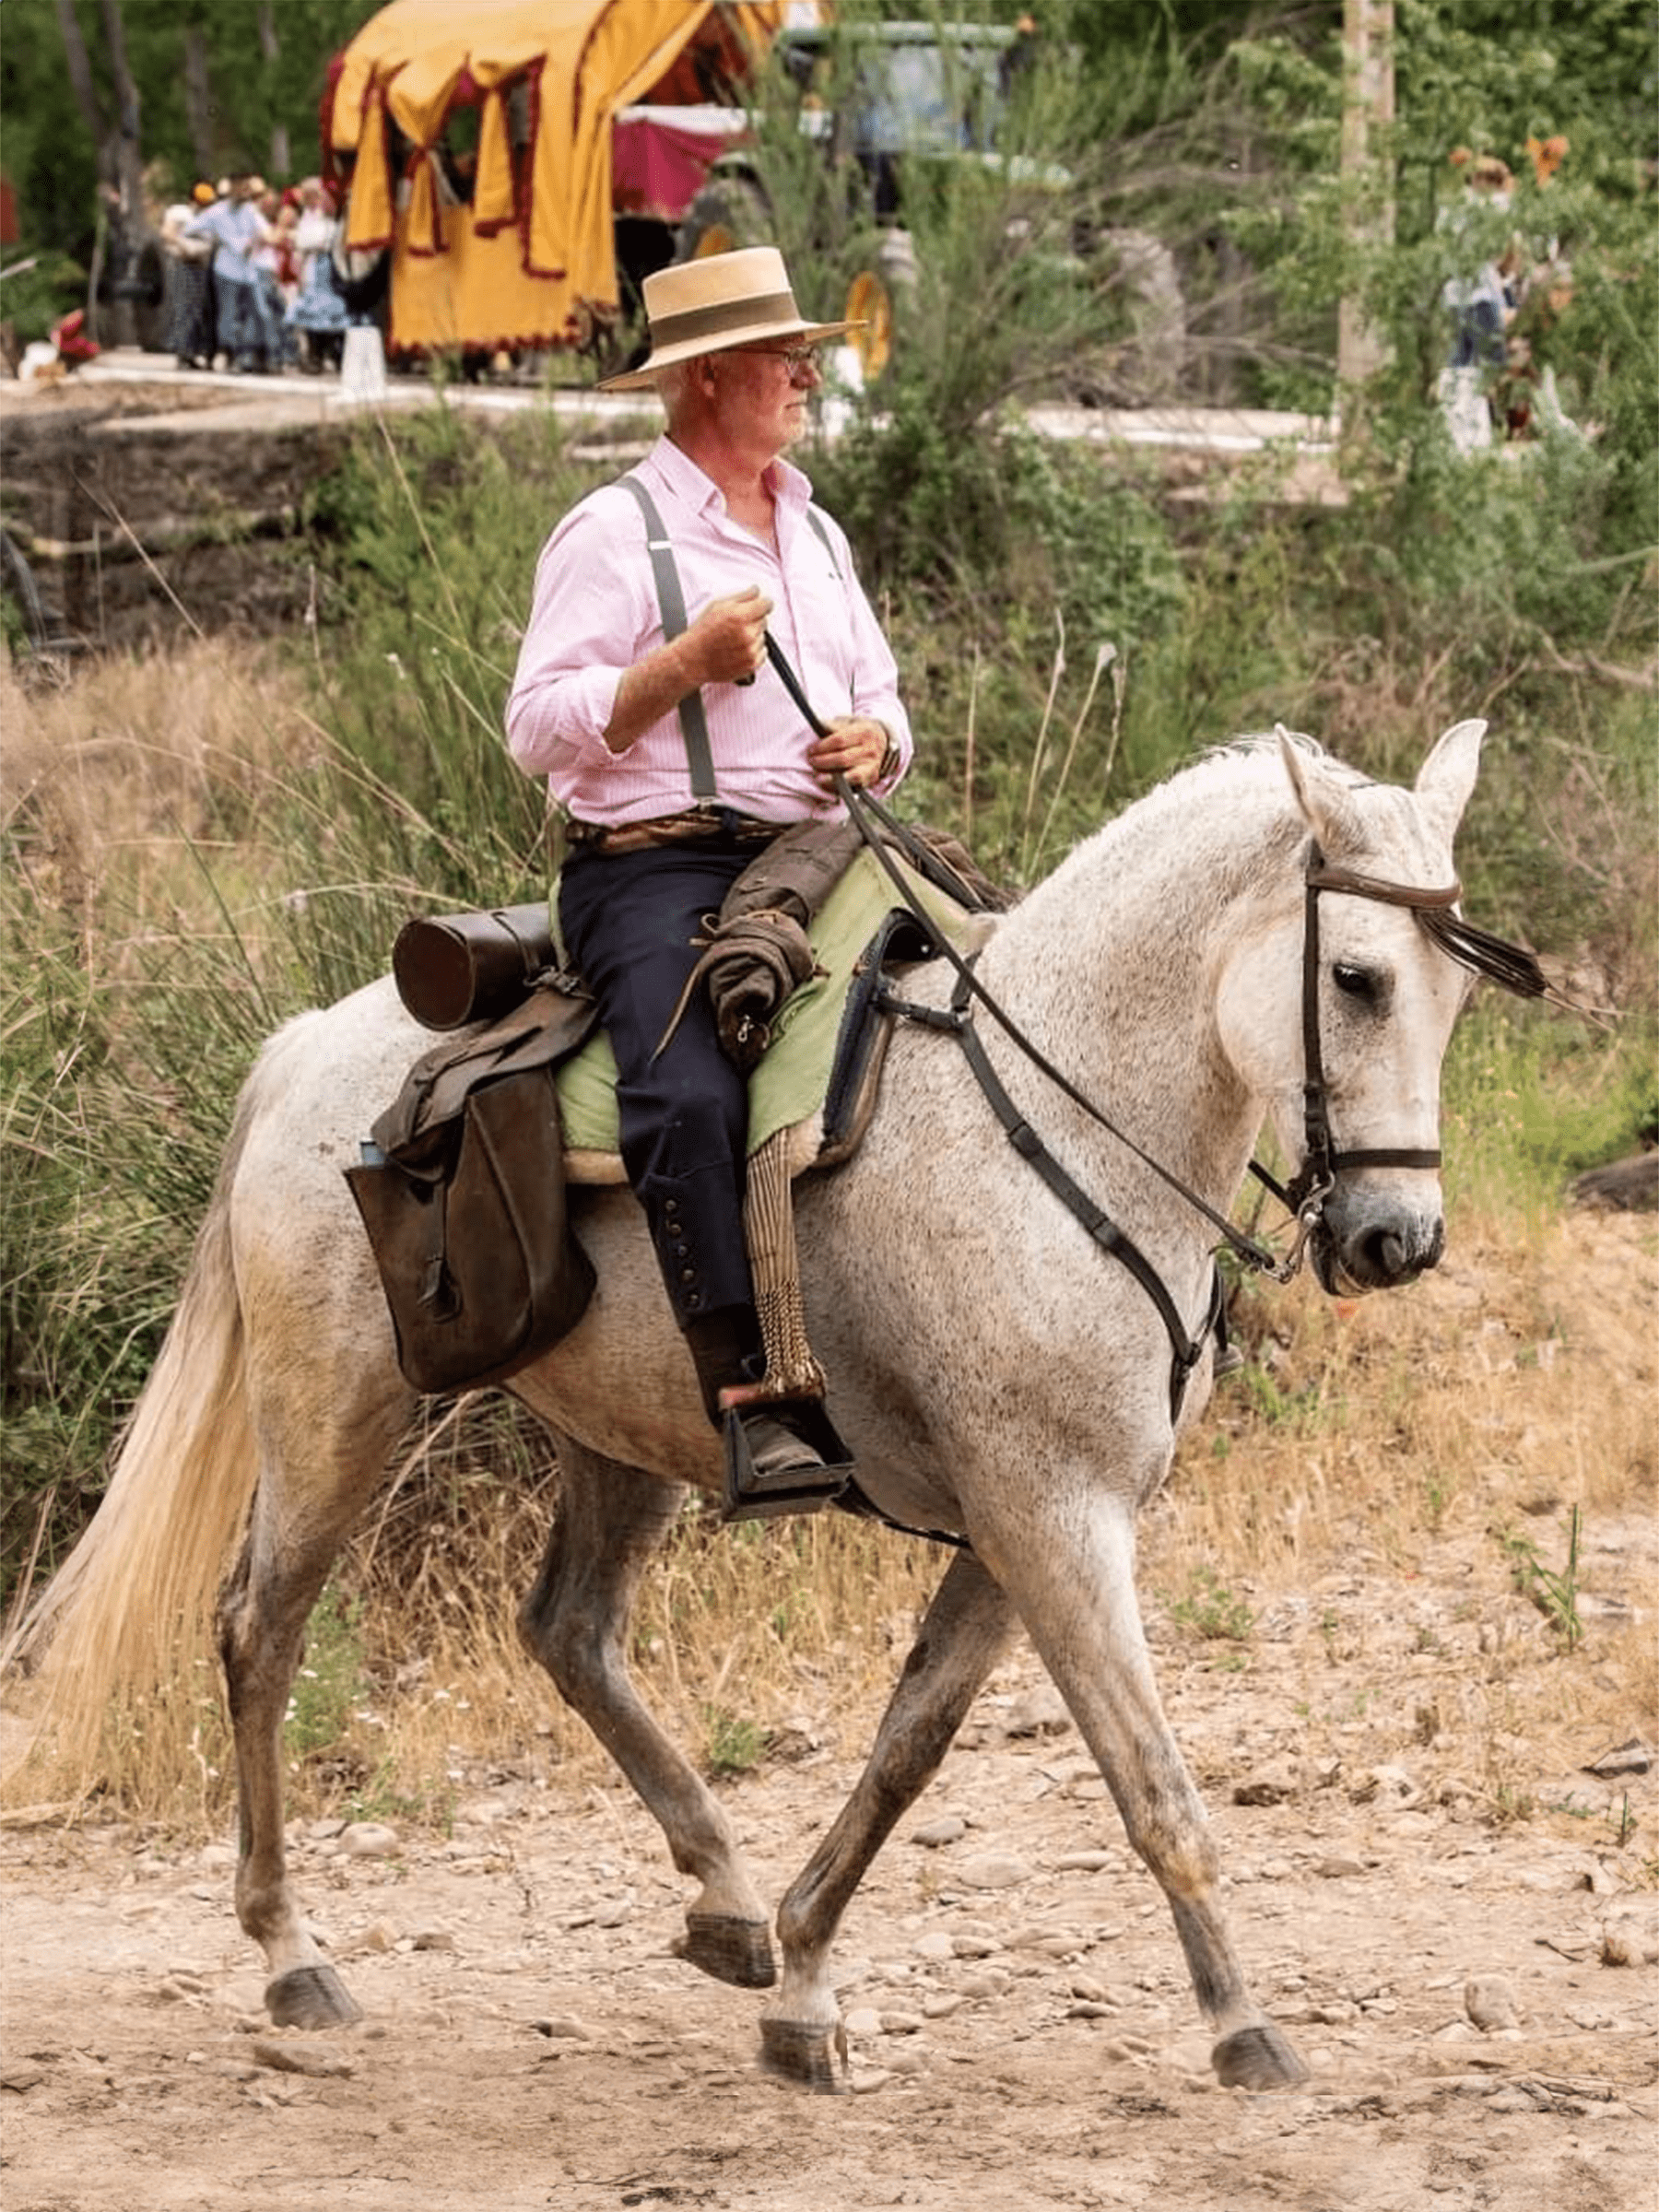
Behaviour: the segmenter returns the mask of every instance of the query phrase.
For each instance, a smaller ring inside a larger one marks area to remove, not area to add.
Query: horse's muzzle
[[[1405,1286],[1439,1264],[1444,1250],[1444,1221],[1439,1205],[1410,1205],[1374,1191],[1339,1186],[1328,1198],[1310,1241],[1310,1259],[1320,1285],[1329,1295],[1350,1296]]]

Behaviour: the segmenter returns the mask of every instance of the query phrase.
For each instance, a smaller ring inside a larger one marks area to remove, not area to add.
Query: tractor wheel
[[[848,341],[857,355],[866,382],[879,378],[891,361],[905,308],[915,288],[918,275],[913,243],[908,231],[896,229],[884,232],[871,262],[857,272],[849,286],[843,313],[846,319],[865,325],[848,334]]]
[[[773,243],[774,229],[766,198],[758,185],[746,178],[731,177],[712,179],[695,196],[683,219],[676,241],[675,261],[684,262],[747,246]]]

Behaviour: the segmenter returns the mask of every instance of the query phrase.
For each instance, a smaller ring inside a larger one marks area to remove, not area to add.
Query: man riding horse
[[[578,502],[545,544],[505,721],[510,751],[526,772],[544,774],[571,823],[558,910],[564,949],[595,995],[617,1060],[621,1154],[712,1422],[735,1409],[759,1490],[785,1493],[826,1479],[825,1431],[803,1402],[756,1394],[766,1364],[744,1229],[747,1077],[723,1052],[707,998],[696,993],[676,1022],[705,920],[769,841],[793,825],[842,815],[834,782],[890,790],[907,769],[912,747],[893,657],[856,578],[844,534],[811,502],[808,479],[782,456],[805,430],[819,343],[851,325],[809,324],[798,313],[781,254],[758,247],[670,267],[644,280],[652,348],[641,365],[609,380],[605,389],[656,386],[667,428],[635,472]],[[768,625],[824,717],[818,735],[767,661]]]

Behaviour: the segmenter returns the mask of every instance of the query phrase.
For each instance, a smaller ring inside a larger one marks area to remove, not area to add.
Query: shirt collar
[[[648,458],[669,489],[695,513],[713,509],[724,512],[724,499],[712,480],[665,433],[661,435]],[[783,507],[804,512],[811,498],[811,484],[805,473],[781,455],[769,465],[768,479],[776,499]]]

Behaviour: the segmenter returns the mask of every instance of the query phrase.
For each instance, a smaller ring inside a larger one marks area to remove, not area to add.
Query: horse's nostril
[[[1362,1249],[1365,1261],[1373,1279],[1381,1283],[1394,1282],[1409,1269],[1406,1241],[1393,1230],[1377,1230],[1364,1240]]]
[[[1437,1265],[1445,1249],[1443,1225],[1439,1219],[1419,1234],[1396,1228],[1376,1228],[1368,1232],[1359,1241],[1359,1256],[1367,1279],[1379,1286],[1404,1281]]]

